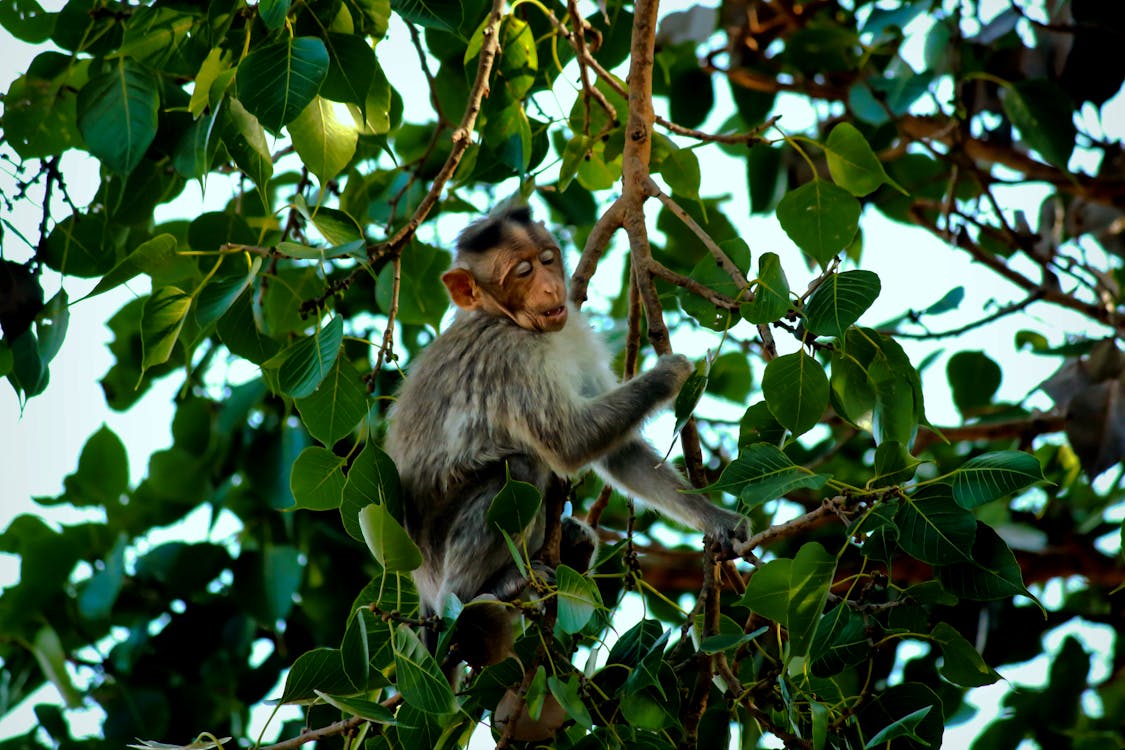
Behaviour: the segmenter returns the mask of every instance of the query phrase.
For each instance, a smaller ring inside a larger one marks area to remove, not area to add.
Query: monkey
[[[384,447],[399,469],[406,529],[423,553],[423,562],[413,575],[424,617],[442,613],[451,593],[466,605],[458,622],[463,660],[475,667],[497,662],[511,654],[512,622],[502,611],[528,587],[499,531],[489,526],[485,512],[508,478],[528,482],[545,494],[559,478],[572,476],[589,466],[616,488],[646,502],[668,516],[727,544],[746,538],[745,518],[696,493],[643,439],[638,430],[646,417],[677,394],[694,367],[683,355],[662,355],[652,369],[620,384],[611,372],[609,352],[578,311],[568,304],[563,256],[553,237],[525,206],[509,206],[470,224],[459,234],[453,265],[441,278],[457,310],[452,323],[413,362],[389,412]],[[597,538],[587,526],[569,516],[563,519],[564,553],[588,565]],[[534,555],[543,545],[547,513],[542,507],[530,525],[513,540]],[[479,614],[471,623],[462,623],[471,612]]]

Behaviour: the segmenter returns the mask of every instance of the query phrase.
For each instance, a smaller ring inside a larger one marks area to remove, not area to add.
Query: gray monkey
[[[468,226],[459,237],[455,262],[442,279],[458,309],[454,323],[431,344],[412,365],[391,412],[385,448],[398,467],[404,492],[405,526],[425,558],[414,577],[424,615],[440,614],[450,593],[467,604],[458,627],[469,630],[459,641],[459,657],[476,666],[502,660],[511,650],[510,617],[500,604],[517,598],[527,585],[499,532],[486,523],[485,514],[508,475],[546,492],[556,477],[573,475],[589,465],[617,489],[643,500],[666,515],[728,544],[745,538],[746,519],[693,492],[680,475],[664,463],[637,431],[646,417],[676,394],[694,368],[683,355],[662,355],[652,369],[620,385],[609,368],[610,355],[578,311],[567,306],[565,273],[559,248],[542,224],[532,220],[527,207],[506,208]],[[586,568],[594,548],[594,533],[575,519],[564,519],[564,561],[585,558],[577,567]],[[518,540],[533,554],[542,547],[546,512],[542,510]],[[478,614],[471,626],[464,621],[471,610]]]

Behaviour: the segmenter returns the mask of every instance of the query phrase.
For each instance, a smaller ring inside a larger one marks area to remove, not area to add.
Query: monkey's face
[[[498,222],[485,222],[459,252],[455,267],[441,277],[454,303],[465,310],[479,310],[498,317],[507,317],[522,328],[537,332],[554,332],[563,329],[567,320],[565,273],[560,250],[552,237],[540,223],[502,220]]]
[[[559,331],[565,326],[568,316],[564,270],[562,265],[558,248],[553,246],[545,247],[521,243],[516,247],[503,254],[496,297],[512,320],[526,330],[545,332]]]

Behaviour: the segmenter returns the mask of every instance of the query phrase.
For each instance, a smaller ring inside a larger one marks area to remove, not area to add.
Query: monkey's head
[[[463,310],[477,310],[499,317],[507,317],[523,329],[539,332],[557,332],[565,326],[568,315],[566,300],[565,271],[557,244],[541,223],[533,221],[527,207],[512,207],[491,215],[472,224],[463,231],[458,240],[454,265],[442,278],[454,303]]]

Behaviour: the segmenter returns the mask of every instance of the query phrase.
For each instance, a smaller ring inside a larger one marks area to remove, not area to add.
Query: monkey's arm
[[[619,489],[652,505],[665,515],[724,542],[740,541],[747,537],[749,524],[745,517],[717,506],[704,496],[693,492],[681,476],[664,462],[650,446],[638,436],[612,452],[596,464],[598,473]]]
[[[659,405],[674,395],[692,371],[692,364],[680,355],[665,355],[660,358],[653,369],[590,399],[581,398],[556,385],[538,388],[527,394],[528,403],[507,403],[509,427],[512,434],[530,443],[538,454],[544,457],[555,471],[561,474],[573,473],[605,456],[631,437],[644,419]]]

